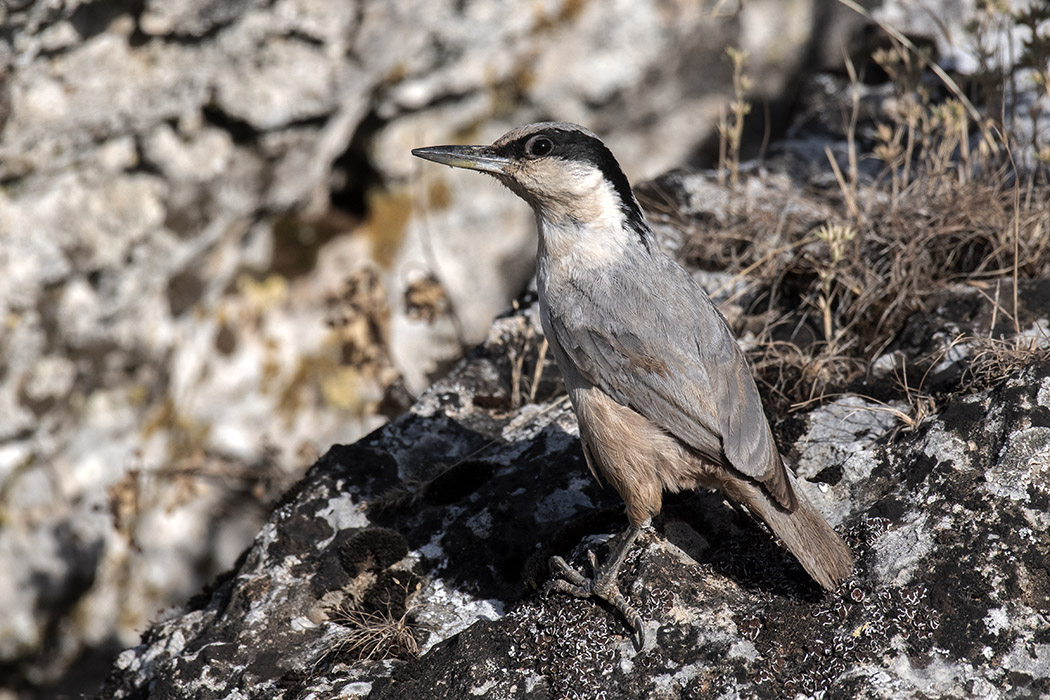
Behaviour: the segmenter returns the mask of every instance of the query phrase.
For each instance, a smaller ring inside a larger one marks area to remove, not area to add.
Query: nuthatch
[[[854,558],[846,545],[800,491],[775,446],[754,378],[724,317],[690,274],[660,251],[628,181],[608,147],[591,131],[570,123],[544,122],[514,129],[489,146],[439,146],[412,150],[413,155],[435,162],[491,174],[526,201],[535,212],[539,233],[537,280],[542,325],[576,412],[587,465],[596,478],[605,477],[624,499],[629,525],[602,565],[588,552],[594,575],[588,578],[557,556],[550,561],[557,576],[547,587],[581,597],[595,596],[612,604],[632,625],[639,649],[645,643],[642,619],[617,588],[617,574],[641,529],[661,510],[662,492],[713,486],[765,522],[817,583],[830,590],[851,573]]]

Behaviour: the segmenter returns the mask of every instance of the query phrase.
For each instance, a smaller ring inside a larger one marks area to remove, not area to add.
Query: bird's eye
[[[554,147],[554,143],[549,137],[542,135],[535,136],[526,143],[526,153],[531,156],[536,157],[540,157],[545,156],[551,153]]]

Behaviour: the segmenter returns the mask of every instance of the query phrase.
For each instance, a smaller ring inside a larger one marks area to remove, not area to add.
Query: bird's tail
[[[849,548],[808,500],[793,476],[788,476],[797,498],[797,507],[790,512],[779,505],[755,482],[734,479],[732,484],[725,484],[726,492],[732,499],[744,505],[771,528],[814,580],[827,590],[832,590],[852,572],[854,557]]]

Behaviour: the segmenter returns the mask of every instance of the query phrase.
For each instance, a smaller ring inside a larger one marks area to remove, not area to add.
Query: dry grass
[[[326,657],[348,657],[356,660],[403,659],[415,658],[420,654],[419,634],[422,629],[411,621],[409,610],[399,616],[394,616],[388,611],[365,612],[346,606],[341,606],[331,620],[346,629],[338,636],[336,643],[326,652]]]
[[[1019,212],[1013,208],[1014,192],[1003,191],[1001,182],[977,181],[935,194],[922,194],[876,205],[852,239],[845,243],[853,249],[840,257],[827,250],[797,257],[792,274],[803,279],[812,276],[818,283],[808,285],[803,301],[830,319],[824,320],[825,342],[836,350],[849,350],[852,356],[873,360],[888,346],[907,317],[915,311],[924,310],[924,301],[953,284],[1013,276],[1015,269],[1020,276],[1032,278],[1050,273],[1050,191],[1043,190],[1043,200]],[[1016,233],[1016,256],[1013,217],[1020,216]]]
[[[415,604],[411,601],[422,585],[418,580],[413,584],[403,582],[395,578],[393,591],[389,591],[383,603],[377,608],[373,606],[362,607],[361,602],[351,595],[329,613],[329,621],[334,624],[328,636],[329,641],[315,663],[315,668],[345,659],[372,661],[390,659],[408,660],[418,657],[421,650],[420,642],[426,635],[424,627],[413,620]]]
[[[871,372],[873,363],[896,344],[907,320],[961,286],[1003,288],[995,298],[986,295],[993,323],[955,341],[968,345],[969,365],[959,389],[985,386],[1022,365],[1050,357],[1046,338],[1033,340],[1020,335],[1023,309],[1017,294],[1026,281],[1050,278],[1050,172],[1042,156],[1047,146],[1010,132],[1016,116],[1003,112],[1002,87],[1011,76],[986,81],[983,104],[975,106],[956,83],[906,39],[892,35],[893,43],[874,57],[896,88],[874,119],[858,119],[860,84],[848,60],[853,99],[842,114],[847,153],[842,166],[828,153],[838,189],[776,195],[784,201],[730,201],[728,220],[707,223],[682,217],[677,221],[692,233],[683,254],[692,264],[745,276],[758,298],[748,311],[765,320],[751,358],[777,409],[796,407],[842,391]],[[904,412],[904,424],[928,413],[930,399],[921,385],[897,392],[914,410]],[[903,375],[924,376],[933,358],[912,357]],[[882,165],[878,178],[864,178],[857,164],[874,160]],[[1014,333],[996,337],[992,327],[1006,318]],[[938,77],[940,90],[931,87],[930,70]],[[1049,50],[1036,40],[1031,53]],[[1046,99],[1035,104],[1050,109],[1050,89]],[[1031,24],[1031,16],[1006,19]],[[976,33],[995,23],[974,24]],[[738,147],[729,138],[730,154]]]
[[[994,384],[1003,377],[1021,367],[1036,362],[1050,361],[1050,343],[1048,338],[1016,337],[1008,339],[988,338],[975,338],[970,345],[971,357],[963,382],[967,390],[978,390]]]
[[[723,112],[717,125],[720,138],[719,168],[718,172],[720,184],[725,184],[724,175],[728,173],[730,191],[735,192],[739,185],[740,150],[745,120],[751,109],[750,103],[746,100],[746,96],[753,86],[753,82],[745,72],[745,67],[747,56],[746,52],[729,46],[726,50],[726,58],[730,62],[732,71],[733,98],[729,104],[729,114]]]
[[[844,388],[851,381],[868,373],[873,362],[893,346],[906,322],[914,313],[930,311],[932,303],[960,284],[980,289],[1000,281],[1003,290],[999,298],[988,297],[992,318],[1009,319],[1015,330],[1019,329],[1014,287],[1028,280],[1050,277],[1050,187],[1026,183],[1031,195],[1022,197],[1004,174],[998,173],[953,187],[931,190],[920,176],[890,199],[882,185],[870,184],[858,188],[858,201],[864,205],[862,218],[852,220],[844,199],[823,224],[813,226],[808,214],[788,215],[780,207],[754,207],[727,226],[699,227],[694,222],[686,256],[703,267],[721,269],[747,277],[759,301],[749,310],[766,321],[751,359],[780,409]],[[1011,356],[1021,365],[1035,356],[1019,347]]]

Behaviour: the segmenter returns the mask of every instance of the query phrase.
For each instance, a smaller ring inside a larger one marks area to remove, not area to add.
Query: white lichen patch
[[[566,452],[578,438],[578,426],[567,401],[545,409],[531,404],[522,408],[517,417],[503,429],[501,436],[507,443],[491,460],[499,464],[515,467],[519,462],[519,457],[528,450],[534,449],[538,440],[542,440],[549,454],[560,454]],[[526,414],[530,416],[529,420],[522,420]]]
[[[941,361],[932,368],[931,372],[936,373],[948,371],[953,367],[972,355],[972,349],[968,344],[962,343],[955,343],[944,334],[939,333],[935,335],[942,344],[947,346]]]
[[[493,521],[491,513],[487,507],[485,509],[467,519],[466,523],[476,536],[482,539],[487,539],[491,533]]]
[[[480,619],[493,620],[501,618],[505,613],[502,602],[494,599],[481,599],[475,598],[464,592],[451,588],[441,579],[430,580],[418,599],[424,601],[416,610],[416,621],[432,633],[421,649],[421,653],[425,653],[433,646],[443,640],[462,631]]]
[[[869,401],[857,396],[845,396],[810,413],[808,431],[797,443],[800,455],[795,467],[796,473],[803,478],[810,478],[829,466],[840,464],[849,457],[872,445],[874,441],[891,429],[898,422],[894,410],[907,410],[904,406],[888,406]]]
[[[1007,497],[1014,501],[1028,502],[1029,498],[1029,488],[1035,479],[1044,475],[1044,465],[1050,464],[1050,428],[1034,427],[1012,432],[999,454],[995,466],[989,469],[984,488],[994,495]]]
[[[803,480],[798,480],[795,485],[797,489],[803,493],[806,498],[825,518],[833,526],[838,526],[851,512],[851,506],[848,496],[848,491],[833,489],[821,482],[811,482]]]
[[[652,679],[652,691],[651,698],[668,699],[681,697],[681,689],[707,668],[704,664],[696,663],[683,666],[672,674],[663,674],[656,676]]]
[[[1050,677],[1050,644],[1040,644],[1024,638],[1018,638],[1013,647],[1003,658],[1003,666],[1016,673],[1023,673],[1035,678],[1045,678]]]
[[[971,461],[967,456],[970,447],[967,442],[954,433],[946,429],[939,420],[929,432],[924,449],[924,454],[939,463],[947,462],[957,469],[961,469],[967,466]]]
[[[547,405],[535,404],[528,404],[522,407],[505,427],[502,432],[502,437],[510,442],[529,441],[561,417],[569,408],[569,403],[565,401]]]
[[[471,688],[469,692],[473,696],[486,696],[497,684],[496,680],[488,679],[482,683]]]
[[[289,625],[292,630],[298,632],[318,628],[317,624],[305,616],[297,616],[291,620]]]
[[[554,490],[551,495],[540,502],[537,507],[535,517],[538,523],[552,522],[570,517],[579,509],[593,507],[589,498],[584,494],[583,489],[588,483],[584,477],[576,477],[571,480],[568,488]]]
[[[849,484],[856,484],[868,478],[879,462],[870,451],[866,450],[849,456],[842,464],[844,480]]]
[[[981,669],[975,669],[969,662],[954,662],[934,656],[928,664],[916,665],[907,655],[901,654],[892,659],[887,666],[891,674],[879,673],[872,677],[875,686],[893,690],[891,697],[908,697],[921,694],[922,697],[938,697],[979,698],[983,700],[990,700],[1001,697],[996,690],[995,679],[989,679],[984,676]]]
[[[1007,611],[1004,607],[990,609],[984,619],[985,626],[992,635],[999,636],[1005,630],[1011,629],[1011,622]]]
[[[1039,406],[1050,409],[1050,377],[1046,377],[1042,379],[1036,397],[1036,401]]]
[[[907,585],[923,566],[923,562],[934,548],[933,534],[930,530],[927,518],[919,513],[912,513],[910,519],[894,529],[886,532],[878,541],[875,548],[876,552],[875,573],[881,583],[896,586]]]
[[[440,544],[442,536],[442,532],[436,532],[431,537],[428,543],[419,548],[416,552],[410,552],[409,559],[417,559],[421,556],[433,560],[440,561],[444,561],[445,557],[445,553]]]
[[[365,698],[371,693],[373,685],[372,681],[356,681],[343,685],[339,690],[338,697],[343,698]]]
[[[315,516],[325,520],[331,527],[333,531],[333,536],[317,543],[317,549],[322,550],[329,545],[339,531],[347,529],[367,527],[370,523],[359,503],[354,503],[353,497],[348,493],[329,499],[328,504],[317,512]]]
[[[743,640],[735,643],[729,648],[728,655],[729,658],[742,658],[751,661],[757,661],[761,656],[755,646],[751,641]]]
[[[418,564],[421,557],[434,561],[436,569],[445,569],[449,563],[441,543],[442,539],[450,524],[458,519],[464,513],[465,509],[459,506],[448,506],[444,513],[441,526],[435,529],[428,543],[410,552],[405,558],[410,568]]]
[[[675,603],[666,614],[668,618],[678,624],[690,624],[697,628],[699,635],[697,640],[718,641],[728,644],[735,643],[739,638],[736,624],[733,619],[734,613],[726,603],[722,603],[718,609],[713,611],[700,607],[691,606],[676,597]]]

